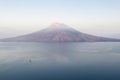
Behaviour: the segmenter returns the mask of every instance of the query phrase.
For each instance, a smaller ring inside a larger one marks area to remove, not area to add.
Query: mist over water
[[[72,42],[64,43],[38,43],[33,42],[27,43],[23,42],[19,43],[14,42],[10,42],[2,43],[1,41],[0,46],[0,80],[120,80],[120,43],[115,42],[117,43],[108,42],[104,43],[105,42],[93,43],[84,43],[76,42],[70,43]]]

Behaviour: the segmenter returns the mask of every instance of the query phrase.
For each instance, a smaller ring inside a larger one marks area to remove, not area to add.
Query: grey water
[[[120,43],[118,42],[105,42],[85,43],[75,42],[59,43],[43,43],[27,42],[29,43],[22,42],[16,43],[18,42],[1,42],[0,45],[0,80],[120,80]]]

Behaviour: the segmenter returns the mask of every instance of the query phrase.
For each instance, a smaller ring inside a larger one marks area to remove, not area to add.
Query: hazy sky
[[[79,29],[80,31],[93,34],[105,36],[105,35],[114,34],[120,33],[120,0],[0,0],[0,38],[11,36],[14,36],[27,33],[33,32],[44,28],[55,22],[57,22],[64,23]]]

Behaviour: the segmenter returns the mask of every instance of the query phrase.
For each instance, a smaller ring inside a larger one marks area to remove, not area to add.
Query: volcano
[[[15,37],[2,39],[0,41],[3,42],[118,42],[120,41],[119,39],[115,39],[102,37],[92,35],[84,33],[81,32],[65,24],[61,23],[55,23],[51,25],[47,28],[33,33],[25,35],[23,35]]]

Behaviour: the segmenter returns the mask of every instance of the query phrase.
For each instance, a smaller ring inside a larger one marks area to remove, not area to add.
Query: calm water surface
[[[0,80],[120,80],[120,43],[108,43],[110,42],[102,43],[104,42],[96,43],[21,43],[7,43],[9,42],[3,43],[1,41],[0,46]]]

